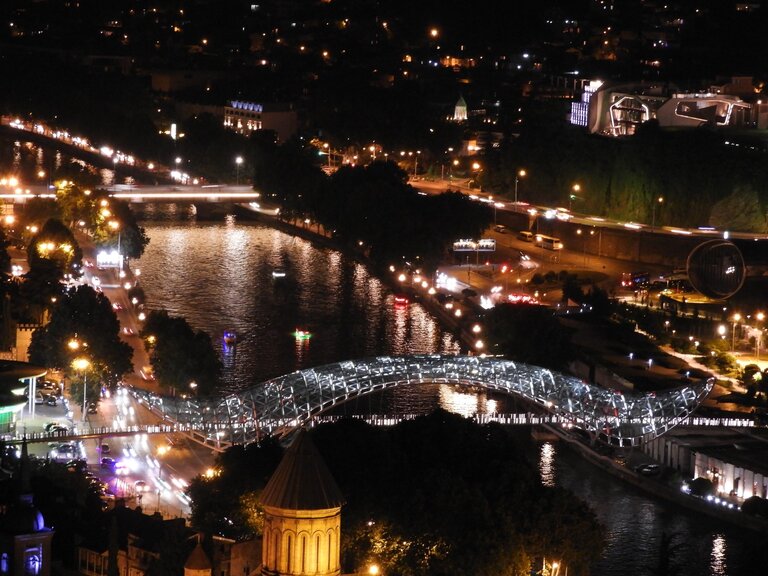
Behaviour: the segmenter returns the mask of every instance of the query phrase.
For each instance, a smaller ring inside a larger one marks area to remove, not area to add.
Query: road
[[[496,211],[514,213],[533,213],[545,218],[560,219],[579,225],[632,232],[651,232],[672,237],[689,236],[699,237],[703,239],[715,239],[722,238],[755,240],[760,239],[768,239],[768,235],[764,234],[718,230],[712,227],[689,228],[673,226],[653,226],[645,223],[610,219],[595,215],[581,214],[565,208],[529,204],[524,202],[509,202],[500,197],[467,187],[467,180],[432,180],[410,179],[409,184],[418,190],[428,194],[439,194],[450,190],[463,193],[476,200],[492,204]]]

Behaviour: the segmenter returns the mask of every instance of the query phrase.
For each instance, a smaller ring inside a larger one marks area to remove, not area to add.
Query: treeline
[[[310,432],[347,501],[342,513],[342,561],[344,573],[358,573],[371,564],[378,564],[384,573],[420,575],[433,574],[499,574],[514,575],[531,574],[534,559],[557,559],[572,575],[587,574],[589,565],[599,557],[604,543],[603,530],[587,505],[562,488],[544,486],[513,433],[498,425],[480,426],[451,413],[439,412],[389,428],[374,427],[357,420],[345,420],[335,424],[321,426]],[[260,533],[263,519],[257,498],[279,462],[281,450],[276,440],[269,439],[259,445],[235,446],[218,458],[218,474],[212,478],[199,477],[193,481],[189,492],[193,501],[192,524],[196,529],[236,537]]]
[[[737,135],[731,141],[726,133],[705,129],[666,131],[651,123],[641,126],[636,135],[625,140],[588,135],[581,129],[543,121],[535,124],[529,123],[520,137],[488,155],[481,180],[484,187],[502,193],[514,190],[515,172],[524,168],[527,174],[519,184],[520,200],[560,206],[571,205],[573,210],[622,220],[693,227],[711,225],[728,229],[761,232],[768,231],[768,164],[760,143]],[[579,191],[573,191],[574,183],[579,185]]]
[[[420,194],[408,184],[407,174],[393,163],[378,161],[366,166],[344,166],[328,178],[315,164],[314,153],[292,145],[274,147],[265,144],[257,147],[254,157],[255,173],[255,187],[281,206],[281,217],[287,220],[307,219],[320,224],[339,241],[363,250],[377,266],[385,266],[405,260],[412,263],[419,262],[428,268],[437,264],[443,257],[452,242],[460,238],[478,238],[491,223],[493,215],[487,207],[456,193],[428,196]]]

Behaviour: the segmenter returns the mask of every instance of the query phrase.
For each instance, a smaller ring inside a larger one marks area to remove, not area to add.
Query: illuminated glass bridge
[[[598,439],[617,446],[637,445],[660,435],[689,417],[712,389],[713,380],[702,381],[693,385],[666,391],[634,394],[610,390],[584,383],[577,378],[542,368],[502,359],[470,356],[414,355],[410,356],[387,356],[335,363],[295,372],[261,383],[239,393],[216,398],[190,397],[163,397],[139,390],[134,391],[139,400],[166,422],[194,432],[197,440],[212,445],[254,442],[266,434],[281,435],[312,421],[337,405],[354,398],[389,388],[430,383],[446,383],[477,387],[526,399],[545,412],[558,416],[560,421],[579,427]]]

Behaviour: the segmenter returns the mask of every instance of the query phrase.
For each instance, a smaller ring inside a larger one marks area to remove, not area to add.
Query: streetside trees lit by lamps
[[[518,187],[519,179],[524,178],[527,174],[526,170],[521,169],[516,172],[515,178],[514,201],[516,205],[518,201]]]

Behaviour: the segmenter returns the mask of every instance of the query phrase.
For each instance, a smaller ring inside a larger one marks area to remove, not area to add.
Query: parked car
[[[647,476],[654,476],[660,474],[661,470],[661,466],[658,464],[643,464],[635,467],[635,471],[642,475]]]
[[[45,424],[44,429],[47,432],[55,432],[63,430],[68,431],[66,424],[59,422],[53,421]]]
[[[83,472],[87,471],[87,461],[80,459],[74,459],[67,462],[65,466],[68,471],[73,472]]]

